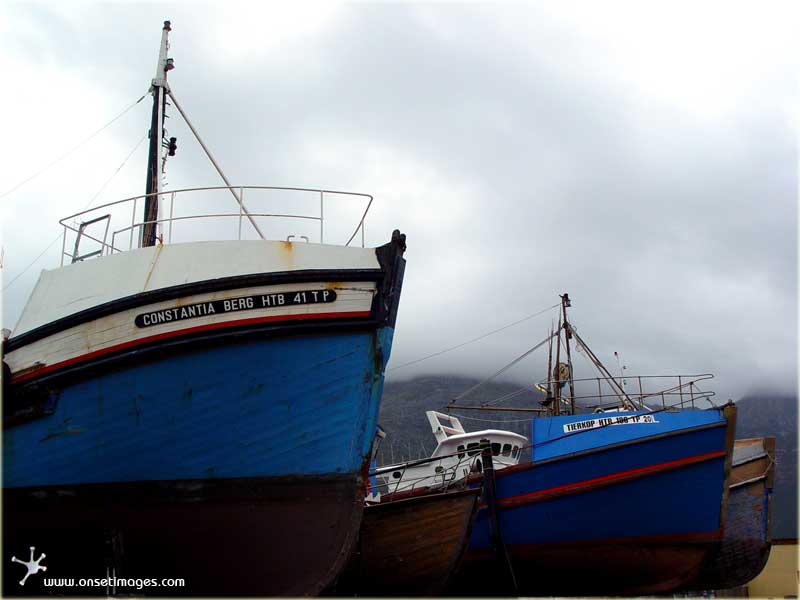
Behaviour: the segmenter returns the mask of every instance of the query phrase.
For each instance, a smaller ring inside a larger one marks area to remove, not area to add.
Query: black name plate
[[[212,315],[269,308],[335,302],[337,293],[333,290],[304,290],[306,291],[271,293],[197,303],[173,308],[159,310],[140,314],[135,317],[135,325],[140,328],[188,319],[204,317]]]

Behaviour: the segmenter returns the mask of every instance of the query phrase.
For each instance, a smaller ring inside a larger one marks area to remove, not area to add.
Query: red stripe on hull
[[[165,339],[172,338],[188,334],[219,329],[272,322],[312,320],[323,319],[352,318],[369,317],[371,311],[353,311],[349,312],[313,313],[294,315],[287,315],[260,317],[208,324],[150,336],[115,345],[37,369],[11,378],[11,383],[18,383],[53,371],[108,354]]]
[[[534,503],[569,494],[583,492],[663,472],[704,461],[723,457],[727,454],[724,450],[720,450],[694,456],[636,468],[590,479],[518,495],[498,500],[498,507],[514,507]]]

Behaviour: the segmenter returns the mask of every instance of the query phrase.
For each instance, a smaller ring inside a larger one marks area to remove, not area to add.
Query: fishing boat
[[[564,435],[573,426],[592,426],[584,415],[534,419],[533,461],[496,472],[498,539],[493,539],[488,512],[479,514],[470,543],[467,564],[493,559],[496,547],[505,547],[521,594],[635,594],[667,592],[693,578],[722,539],[727,492],[729,458],[735,411],[727,408],[654,414],[637,411],[619,413],[594,429],[579,429],[576,435]],[[569,577],[578,567],[582,577]],[[473,563],[463,572],[475,573]]]
[[[174,61],[167,57],[169,22],[164,23],[153,94],[146,193],[63,218],[62,267],[43,271],[10,338],[4,342],[3,455],[4,593],[43,593],[38,574],[21,587],[14,556],[27,556],[31,546],[47,554],[47,577],[182,578],[184,587],[137,590],[136,594],[241,595],[307,595],[319,593],[340,573],[355,547],[364,505],[370,450],[382,392],[384,370],[390,355],[404,271],[405,236],[395,231],[386,245],[364,248],[364,221],[373,197],[320,189],[230,185],[218,187],[163,191],[161,170],[178,145],[165,134],[165,111],[171,105],[185,116],[166,80]],[[333,244],[326,228],[336,203],[356,200],[367,205],[350,238]],[[318,201],[319,213],[276,213],[268,203],[286,198]],[[303,239],[279,231],[295,221],[318,226],[318,236]],[[86,589],[60,589],[58,593],[88,594]]]
[[[519,595],[649,594],[669,592],[692,580],[722,542],[730,478],[736,411],[732,403],[700,410],[700,401],[710,401],[712,393],[699,391],[699,384],[711,376],[674,376],[675,383],[655,390],[650,384],[663,379],[631,376],[613,377],[567,320],[568,294],[563,294],[558,329],[531,350],[551,342],[547,381],[536,385],[545,395],[539,407],[520,409],[536,413],[531,422],[531,460],[496,471],[496,506],[483,508],[478,515],[465,561],[455,582],[455,593],[492,593],[484,565],[503,562]],[[600,378],[581,380],[572,378],[571,341],[600,372]],[[638,394],[626,386],[638,382]],[[467,407],[452,403],[449,410]],[[560,361],[563,346],[567,361]]]
[[[683,587],[689,590],[726,590],[745,585],[756,577],[766,565],[771,550],[771,511],[774,480],[775,437],[735,440],[732,469],[724,533],[721,545],[711,560],[704,564],[698,576]]]

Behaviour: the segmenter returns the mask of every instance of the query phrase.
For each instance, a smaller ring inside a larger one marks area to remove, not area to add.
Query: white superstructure
[[[430,458],[421,464],[400,464],[380,468],[376,472],[387,479],[385,494],[427,487],[444,486],[465,478],[472,472],[482,472],[480,440],[489,440],[492,450],[494,468],[498,470],[515,465],[519,462],[521,450],[529,441],[524,436],[505,430],[488,429],[466,433],[458,417],[428,410],[426,414],[438,444]]]

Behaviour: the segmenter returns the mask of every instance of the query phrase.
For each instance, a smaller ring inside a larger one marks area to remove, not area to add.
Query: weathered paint
[[[216,478],[358,472],[369,449],[370,436],[364,432],[375,430],[383,362],[375,363],[374,338],[379,339],[385,356],[391,345],[392,329],[384,328],[377,333],[325,334],[277,339],[258,339],[217,344],[199,343],[174,354],[109,371],[65,387],[58,395],[57,409],[51,414],[5,431],[3,480],[5,488],[87,483],[205,478],[210,469]],[[44,447],[40,442],[65,423],[84,432],[80,435],[51,438]],[[181,400],[191,393],[191,403]]]
[[[400,595],[431,596],[441,592],[449,578],[460,563],[468,543],[470,531],[477,509],[481,489],[469,489],[460,491],[436,492],[410,498],[370,505],[365,508],[357,550],[343,575],[331,591],[337,595],[396,596]]]

